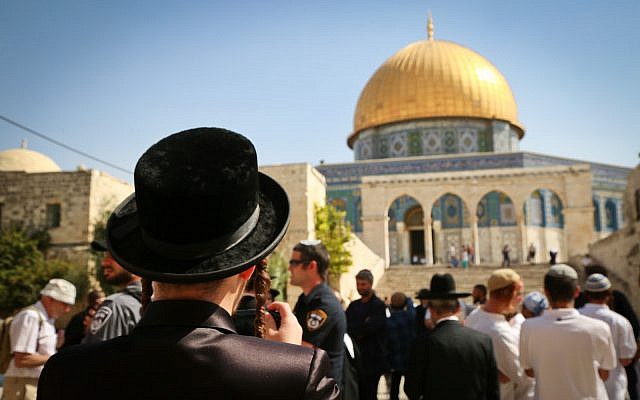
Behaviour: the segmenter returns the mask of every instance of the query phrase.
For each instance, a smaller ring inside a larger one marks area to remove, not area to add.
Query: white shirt
[[[619,359],[632,358],[636,354],[637,346],[631,325],[628,320],[619,314],[613,311],[605,304],[597,304],[589,303],[579,310],[581,314],[603,321],[609,325],[618,360],[615,367],[610,371],[609,378],[605,382],[605,386],[610,399],[624,399],[627,392],[627,377],[624,367],[620,364]]]
[[[608,399],[602,379],[598,376],[598,368],[610,370],[615,367],[617,360],[610,329],[604,322],[581,315],[575,308],[545,310],[542,316],[528,319],[522,324],[520,340],[520,362],[523,369],[533,369],[536,381],[534,398],[547,400],[584,399]]]
[[[55,354],[57,337],[53,319],[49,318],[48,314],[39,300],[33,307],[26,308],[18,313],[14,318],[11,324],[10,332],[11,346],[11,352],[16,352],[34,354],[51,355]],[[15,366],[15,360],[13,357],[4,376],[13,377],[23,377],[38,378],[44,366],[28,368],[19,368]]]
[[[527,377],[520,365],[519,358],[519,340],[520,326],[519,319],[515,321],[514,325],[511,324],[515,317],[508,322],[503,314],[491,313],[479,307],[474,310],[465,320],[465,326],[469,327],[484,333],[491,337],[496,361],[497,367],[503,374],[509,378],[509,382],[500,384],[500,399],[507,400],[533,399],[533,389],[534,383],[532,379]]]

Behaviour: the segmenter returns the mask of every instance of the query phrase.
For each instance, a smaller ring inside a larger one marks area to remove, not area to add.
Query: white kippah
[[[586,291],[593,292],[602,292],[607,290],[611,288],[611,282],[607,277],[599,273],[595,273],[590,275],[587,279],[586,284]]]
[[[558,278],[566,278],[570,279],[577,280],[578,278],[577,272],[571,266],[564,264],[556,264],[551,266],[546,275]]]

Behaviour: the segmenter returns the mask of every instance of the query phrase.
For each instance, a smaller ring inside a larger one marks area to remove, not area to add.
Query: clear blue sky
[[[300,162],[349,162],[354,158],[346,143],[359,93],[378,66],[403,46],[426,37],[426,11],[433,12],[436,39],[450,40],[476,50],[499,68],[511,85],[527,132],[521,144],[522,150],[631,167],[637,165],[640,148],[640,1],[507,1],[293,1],[105,1],[75,0],[55,1],[7,0],[0,2],[0,114],[130,170],[144,150],[167,134],[196,126],[220,126],[239,131],[254,140],[261,164]],[[46,153],[66,170],[82,164],[131,181],[132,177],[60,148],[0,121],[0,149],[17,148],[22,138],[28,138],[29,148]]]

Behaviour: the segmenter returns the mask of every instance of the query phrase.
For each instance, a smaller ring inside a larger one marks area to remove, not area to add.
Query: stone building
[[[624,215],[627,222],[623,228],[605,238],[589,245],[589,253],[609,270],[613,285],[627,294],[635,310],[640,310],[640,164],[629,174],[627,186],[624,197]]]
[[[356,234],[389,264],[435,264],[448,262],[451,248],[459,258],[463,244],[472,246],[479,263],[493,264],[501,262],[503,246],[510,245],[512,261],[522,262],[531,244],[536,248],[536,262],[548,261],[550,250],[558,251],[558,260],[567,260],[573,255],[586,253],[590,243],[620,229],[625,221],[621,206],[628,168],[520,151],[519,142],[527,132],[519,119],[515,99],[505,77],[488,60],[472,50],[455,43],[434,39],[431,20],[427,39],[410,44],[386,60],[372,76],[361,93],[354,115],[354,127],[346,142],[354,151],[355,162],[317,166],[326,180],[328,201],[345,210]]]
[[[106,212],[111,210],[122,200],[133,191],[133,186],[98,170],[87,170],[80,168],[75,171],[62,171],[55,162],[43,154],[28,149],[22,148],[0,151],[0,227],[21,226],[28,229],[47,230],[51,238],[51,246],[48,256],[65,259],[81,265],[89,265],[88,245],[93,236],[93,229],[96,223],[103,219]]]

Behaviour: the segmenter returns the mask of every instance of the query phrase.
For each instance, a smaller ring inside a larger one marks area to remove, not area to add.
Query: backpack
[[[14,316],[10,316],[0,322],[0,374],[4,374],[8,368],[10,362],[13,357],[13,353],[11,351],[11,346],[10,331]],[[40,320],[38,336],[43,324],[44,320],[39,310],[33,306],[28,306],[22,310],[31,309],[37,310],[36,311]]]

